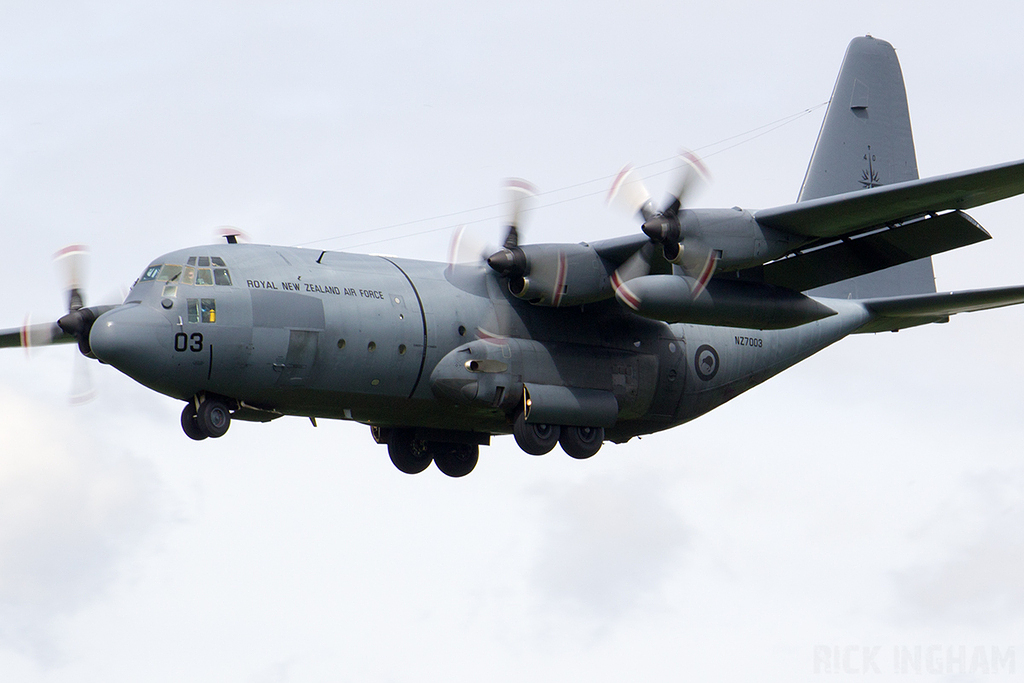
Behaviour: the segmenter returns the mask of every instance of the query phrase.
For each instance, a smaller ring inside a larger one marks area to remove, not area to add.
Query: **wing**
[[[947,175],[905,182],[825,197],[755,212],[754,216],[760,225],[807,237],[835,238],[917,217],[955,209],[964,210],[1024,193],[1024,160]]]
[[[1010,287],[871,299],[863,300],[863,305],[873,315],[872,319],[856,332],[860,333],[890,331],[936,322],[945,322],[955,313],[970,312],[1024,303],[1024,286]]]

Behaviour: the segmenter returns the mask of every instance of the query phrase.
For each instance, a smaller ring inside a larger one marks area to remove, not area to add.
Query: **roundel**
[[[718,354],[712,346],[706,344],[700,346],[696,351],[694,362],[695,370],[698,377],[704,381],[708,381],[714,378],[718,371],[720,362]]]

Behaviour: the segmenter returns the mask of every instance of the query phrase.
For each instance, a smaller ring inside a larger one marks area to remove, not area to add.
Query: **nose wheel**
[[[219,438],[226,433],[230,425],[231,417],[229,407],[225,401],[215,398],[207,398],[200,403],[197,410],[192,402],[187,403],[182,412],[181,423],[184,433],[190,438],[197,441],[209,438]]]

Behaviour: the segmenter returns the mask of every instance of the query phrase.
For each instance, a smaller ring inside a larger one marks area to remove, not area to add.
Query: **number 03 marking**
[[[203,335],[200,333],[194,333],[189,336],[182,332],[178,332],[174,338],[174,347],[176,352],[183,352],[187,351],[198,352],[202,351],[203,347]]]

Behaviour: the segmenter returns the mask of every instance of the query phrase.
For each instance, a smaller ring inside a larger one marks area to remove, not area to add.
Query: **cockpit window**
[[[186,264],[190,266],[195,266],[196,264],[196,257],[193,256],[188,258]]]
[[[209,257],[203,256],[198,257],[198,267],[210,267],[210,262]]]
[[[139,281],[143,282],[155,280],[162,266],[160,265],[153,265],[148,267]]]
[[[231,281],[229,273],[226,268],[214,268],[213,271],[216,285],[229,286],[231,285]]]
[[[156,278],[159,281],[163,281],[172,282],[177,280],[180,276],[182,272],[182,267],[179,265],[174,265],[168,264],[162,266]]]
[[[212,257],[210,258],[212,265],[217,266],[226,267],[226,264],[222,258],[218,257]]]
[[[198,268],[196,272],[196,278],[195,285],[214,285],[213,273],[210,268]],[[200,257],[200,263],[204,258]]]
[[[191,266],[186,266],[183,271],[182,284],[189,285],[194,284],[195,278],[195,268]]]

